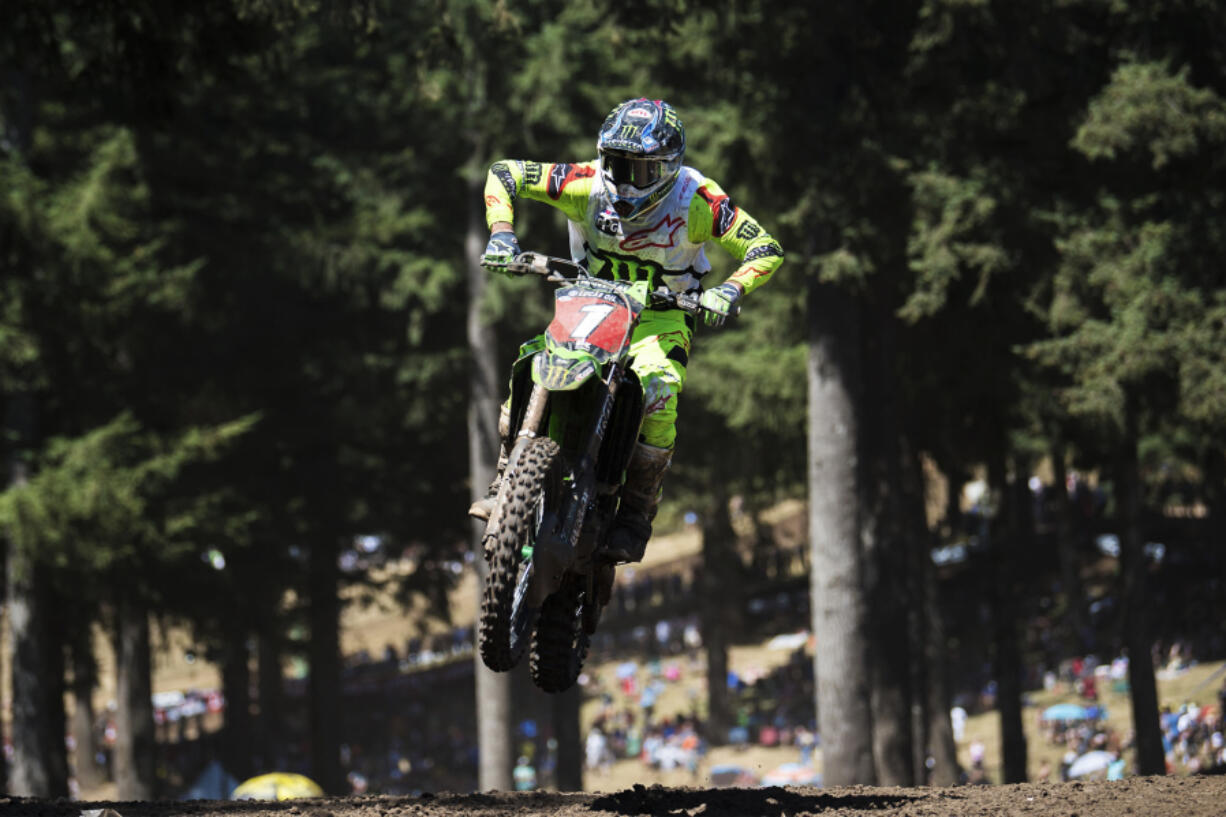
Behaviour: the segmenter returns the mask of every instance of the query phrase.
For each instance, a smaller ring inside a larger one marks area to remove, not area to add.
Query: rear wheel
[[[547,598],[540,611],[530,655],[530,671],[533,682],[544,691],[554,693],[564,691],[575,683],[582,669],[589,647],[589,635],[583,625],[584,606],[589,605],[586,578],[572,575],[566,578],[560,588]]]
[[[486,550],[489,561],[489,573],[484,586],[479,632],[480,654],[486,666],[495,671],[509,671],[520,661],[525,650],[537,611],[528,605],[527,592],[532,579],[531,549],[548,500],[550,476],[558,470],[560,453],[557,444],[548,438],[537,438],[530,441],[519,460],[504,477],[503,504],[500,523],[495,531],[487,535]]]

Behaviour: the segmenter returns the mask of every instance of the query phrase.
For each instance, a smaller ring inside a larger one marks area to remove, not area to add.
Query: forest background
[[[634,95],[668,99],[685,121],[691,163],[716,179],[782,241],[788,258],[774,281],[751,296],[736,326],[697,338],[670,493],[701,509],[712,598],[728,574],[728,499],[738,495],[752,512],[789,496],[809,498],[818,692],[827,782],[915,782],[917,745],[948,766],[940,609],[928,551],[952,531],[958,508],[933,528],[924,517],[922,461],[931,462],[956,486],[980,467],[987,473],[992,578],[974,590],[990,615],[1006,780],[1025,776],[1019,620],[1032,590],[1020,581],[1029,543],[1027,476],[1047,457],[1061,486],[1070,467],[1099,475],[1121,546],[1115,647],[1145,657],[1152,639],[1144,544],[1166,508],[1193,509],[1208,537],[1220,544],[1226,466],[1226,277],[1222,274],[1226,90],[1226,11],[1210,0],[1135,0],[734,2],[201,0],[197,2],[10,0],[0,12],[0,386],[8,490],[1,499],[13,700],[9,791],[56,796],[65,790],[64,683],[84,702],[95,677],[87,624],[101,623],[116,643],[120,729],[116,769],[122,797],[152,793],[149,615],[189,623],[223,670],[231,751],[250,752],[249,665],[276,666],[288,651],[308,656],[315,778],[337,791],[339,550],[358,534],[422,553],[421,568],[393,590],[443,603],[447,560],[472,545],[465,507],[492,458],[490,406],[516,343],[544,325],[550,296],[536,281],[488,280],[473,263],[485,240],[479,191],[493,159],[589,160],[606,111]],[[1131,661],[1138,770],[1161,770],[1152,666]],[[1086,614],[1073,546],[1059,548],[1061,635],[1076,655]],[[564,223],[546,208],[524,208],[516,226],[524,247],[564,254]],[[277,698],[261,671],[261,712]],[[225,570],[201,569],[220,553]]]

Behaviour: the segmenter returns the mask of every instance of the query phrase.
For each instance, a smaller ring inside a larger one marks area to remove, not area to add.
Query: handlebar
[[[593,278],[585,267],[575,261],[529,252],[525,252],[518,255],[506,265],[509,272],[522,275],[526,274],[539,275],[552,282],[559,283],[572,282],[580,278]],[[663,304],[695,316],[710,311],[701,305],[699,295],[673,292],[668,290],[658,291],[649,291],[649,297],[652,304]],[[733,309],[729,317],[734,317],[739,314],[740,308],[739,303]],[[565,271],[571,271],[569,277]]]

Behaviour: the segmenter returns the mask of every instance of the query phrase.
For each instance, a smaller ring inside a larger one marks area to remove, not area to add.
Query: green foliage
[[[144,430],[130,414],[124,414],[81,437],[51,439],[36,463],[35,473],[26,484],[16,485],[0,494],[0,524],[14,543],[32,558],[44,560],[56,567],[102,574],[127,573],[137,580],[155,562],[173,562],[201,548],[199,533],[216,525],[217,498],[209,495],[183,494],[181,478],[190,466],[216,460],[238,436],[248,432],[255,423],[251,417],[216,427],[191,429],[170,438]]]
[[[976,274],[977,280],[969,302],[972,306],[984,297],[992,275],[1006,269],[1008,265],[1007,250],[991,240],[977,240],[976,232],[991,222],[999,203],[988,193],[986,184],[970,179],[959,179],[934,170],[912,175],[913,199],[916,214],[909,241],[910,268],[916,273],[916,283],[900,313],[903,318],[912,321],[935,314],[943,308],[950,283],[965,274]]]
[[[1187,65],[1174,74],[1164,62],[1128,62],[1116,68],[1109,83],[1089,105],[1086,118],[1072,142],[1076,148],[1092,159],[1110,159],[1146,150],[1152,157],[1151,165],[1154,170],[1160,170],[1172,160],[1191,156],[1226,141],[1226,104],[1212,89],[1192,86]]]

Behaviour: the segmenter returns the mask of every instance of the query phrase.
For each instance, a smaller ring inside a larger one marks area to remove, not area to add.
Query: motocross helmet
[[[684,128],[675,110],[664,101],[639,98],[622,103],[610,113],[600,129],[597,145],[604,188],[611,205],[621,219],[630,219],[647,212],[665,198],[678,177],[684,155],[686,142]]]

